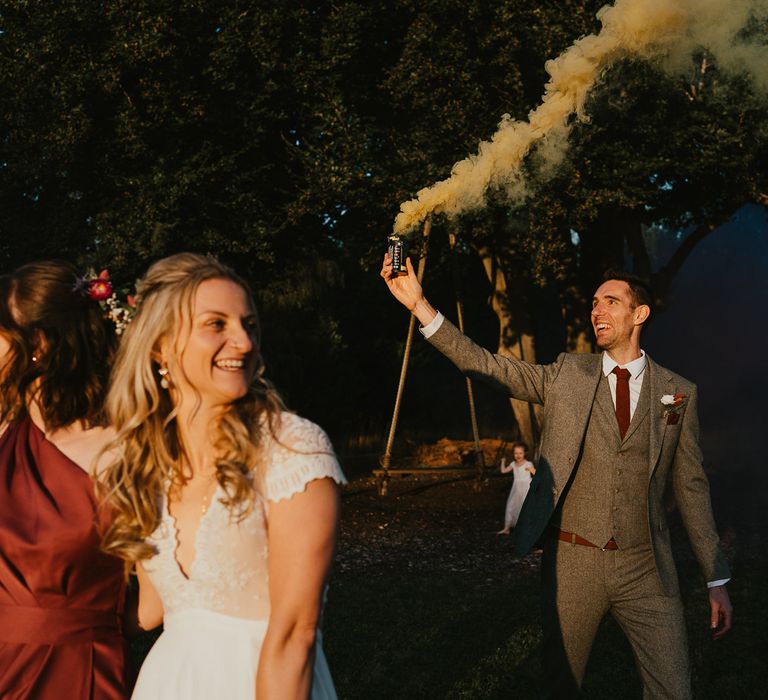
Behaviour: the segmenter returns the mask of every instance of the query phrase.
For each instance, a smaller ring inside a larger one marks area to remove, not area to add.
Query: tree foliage
[[[320,417],[331,400],[340,406],[328,419],[338,431],[368,430],[388,414],[389,393],[370,389],[394,380],[406,319],[392,304],[375,273],[397,207],[420,188],[446,176],[450,167],[491,134],[503,113],[522,119],[538,103],[546,77],[543,64],[580,36],[598,29],[595,13],[603,1],[356,0],[284,2],[273,0],[207,0],[114,2],[10,0],[0,13],[0,259],[6,269],[35,257],[64,256],[83,264],[110,265],[114,275],[132,279],[154,258],[183,249],[216,253],[250,278],[263,308],[266,353],[279,382],[296,406]],[[543,360],[583,333],[583,304],[600,269],[628,258],[641,273],[656,273],[662,289],[686,255],[686,247],[662,269],[654,269],[642,234],[648,226],[691,230],[688,248],[746,201],[766,201],[766,105],[746,80],[725,79],[701,54],[688,79],[672,78],[648,63],[626,60],[606,72],[587,105],[590,122],[573,125],[563,166],[543,179],[534,153],[526,166],[535,185],[525,205],[512,210],[499,198],[480,214],[437,226],[427,275],[431,291],[448,301],[454,284],[443,234],[448,225],[460,234],[458,280],[467,304],[480,315],[488,297],[495,294],[493,270],[504,272],[505,290],[493,307],[502,322],[502,345],[513,347],[526,337]],[[416,412],[435,397],[413,397]]]

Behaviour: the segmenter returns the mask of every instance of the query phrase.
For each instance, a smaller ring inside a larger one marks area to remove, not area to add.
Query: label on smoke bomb
[[[392,258],[393,266],[393,274],[398,275],[407,274],[406,262],[407,252],[407,243],[405,239],[397,235],[393,235],[388,237],[388,255]]]

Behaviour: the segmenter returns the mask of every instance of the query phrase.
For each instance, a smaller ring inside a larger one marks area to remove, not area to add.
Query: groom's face
[[[635,321],[636,309],[631,291],[626,282],[617,280],[607,280],[596,291],[592,301],[591,320],[596,339],[597,347],[603,350],[611,350],[630,342],[631,335],[636,325]]]

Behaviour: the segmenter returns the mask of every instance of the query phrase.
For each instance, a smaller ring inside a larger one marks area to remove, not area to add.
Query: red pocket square
[[[667,416],[666,424],[669,425],[676,425],[678,422],[680,417],[678,413],[669,413]]]

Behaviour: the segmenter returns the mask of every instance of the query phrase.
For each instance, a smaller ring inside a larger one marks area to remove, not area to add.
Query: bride
[[[164,630],[143,664],[133,697],[140,700],[309,698],[323,700],[337,697],[319,639],[318,626],[337,533],[338,505],[337,483],[345,481],[326,435],[318,426],[284,409],[281,399],[264,376],[255,308],[245,282],[213,258],[184,253],[163,259],[152,266],[139,284],[136,316],[125,332],[115,365],[107,408],[116,433],[111,465],[104,477],[104,497],[113,519],[103,547],[136,568],[140,586],[139,623],[147,630],[163,623]]]

